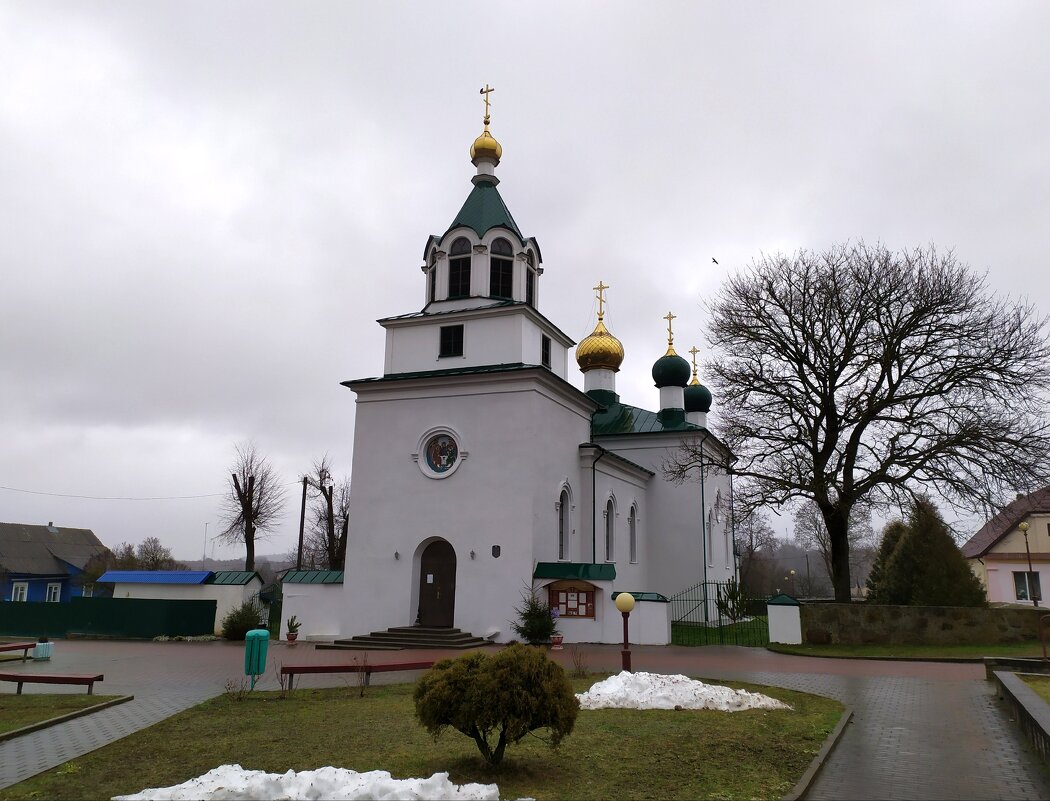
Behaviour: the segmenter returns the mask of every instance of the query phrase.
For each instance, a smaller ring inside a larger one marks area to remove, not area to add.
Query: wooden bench
[[[371,673],[430,669],[435,664],[434,660],[427,661],[375,664],[322,664],[282,665],[281,674],[289,677],[289,689],[294,689],[294,676],[304,674],[341,673],[363,673],[365,686],[369,685]]]
[[[104,674],[58,674],[54,673],[42,674],[5,672],[0,674],[0,681],[17,682],[17,694],[22,694],[22,684],[28,683],[86,685],[88,694],[93,694],[93,683],[104,680]]]
[[[5,642],[0,644],[0,652],[23,650],[23,654],[22,661],[25,662],[27,660],[29,649],[34,648],[37,642]]]

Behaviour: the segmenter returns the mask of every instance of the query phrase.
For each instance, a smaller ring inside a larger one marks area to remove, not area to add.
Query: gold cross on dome
[[[696,358],[696,354],[700,352],[700,350],[694,346],[688,351],[692,357],[692,365],[694,377],[696,376],[697,371]]]
[[[672,320],[677,318],[669,311],[667,315],[663,319],[668,320],[668,343],[669,347],[673,345],[673,341]]]
[[[490,119],[489,111],[490,101],[489,94],[495,90],[486,83],[485,87],[480,90],[480,94],[484,95],[485,110],[484,123],[487,127],[489,123]]]
[[[600,280],[598,285],[592,288],[599,294],[597,294],[599,305],[598,316],[599,320],[603,319],[604,311],[604,291],[610,287],[606,285]]]

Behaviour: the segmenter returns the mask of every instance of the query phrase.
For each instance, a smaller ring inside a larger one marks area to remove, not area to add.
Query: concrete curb
[[[781,801],[797,801],[806,793],[830,755],[835,746],[841,738],[847,725],[853,717],[853,708],[846,707],[835,727],[825,740],[820,749],[805,771],[800,779],[787,795],[783,796]]]
[[[1017,721],[1028,739],[1044,760],[1050,762],[1050,706],[1015,673],[1004,671],[994,671],[993,680],[999,688],[999,696],[1007,702],[1016,714]]]
[[[108,701],[68,713],[58,717],[52,718],[4,733],[0,733],[0,742],[8,740],[75,719],[114,706],[125,703],[134,699],[132,694],[115,698]]]
[[[952,663],[967,664],[979,664],[989,657],[902,657],[880,656],[802,653],[774,648],[766,645],[766,650],[780,655],[791,656],[796,656],[804,658],[817,658],[847,660],[906,662]]]

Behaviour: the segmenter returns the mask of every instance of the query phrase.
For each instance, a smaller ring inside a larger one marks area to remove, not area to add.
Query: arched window
[[[470,293],[471,253],[471,245],[468,239],[460,237],[453,242],[450,249],[449,272],[449,290],[448,295],[449,299],[468,297]]]
[[[714,522],[713,515],[713,511],[709,511],[707,516],[706,535],[705,539],[707,563],[709,567],[714,565],[713,548],[713,526]]]
[[[637,508],[632,505],[629,515],[629,556],[631,564],[638,562],[637,553]]]
[[[530,249],[527,253],[526,284],[526,303],[535,306],[535,284],[536,280],[535,263],[534,253]]]
[[[569,515],[570,513],[570,504],[568,490],[562,490],[558,506],[558,560],[564,560],[568,559],[570,523]]]
[[[615,515],[613,501],[610,499],[607,504],[605,516],[605,555],[606,561],[614,561],[614,521]]]
[[[501,237],[492,241],[490,261],[490,295],[497,298],[512,299],[513,293],[513,250],[509,242]]]

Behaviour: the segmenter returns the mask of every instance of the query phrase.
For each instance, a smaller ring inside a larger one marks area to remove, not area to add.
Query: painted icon
[[[436,473],[443,473],[452,468],[458,457],[458,447],[455,440],[451,436],[444,434],[440,434],[431,438],[428,442],[425,449],[426,460],[428,467]]]

